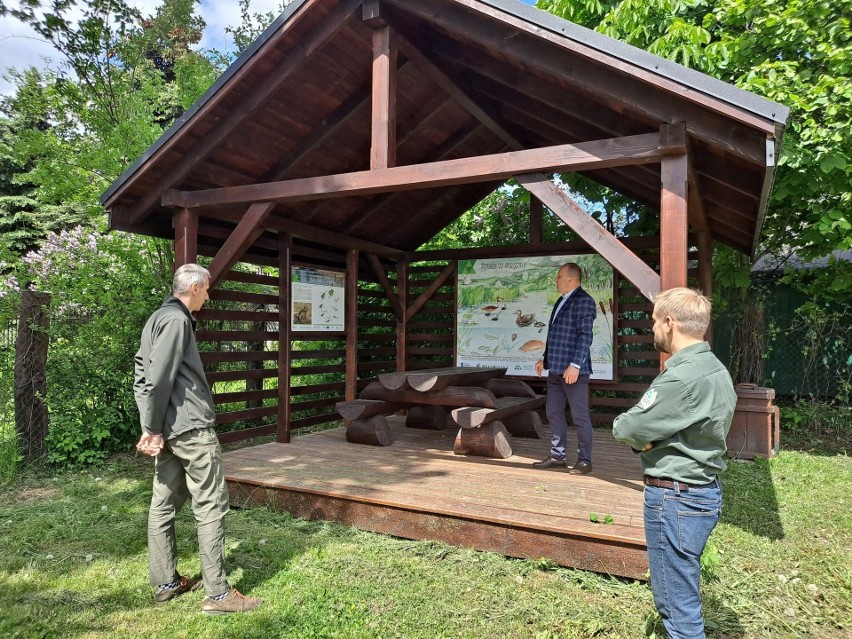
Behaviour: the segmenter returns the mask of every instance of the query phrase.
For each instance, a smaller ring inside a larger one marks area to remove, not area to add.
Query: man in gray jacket
[[[142,435],[136,447],[141,453],[155,458],[153,490],[148,522],[149,580],[155,589],[154,600],[160,604],[201,586],[200,582],[181,576],[177,570],[177,551],[174,525],[176,514],[190,497],[196,522],[205,598],[201,609],[207,614],[220,614],[249,611],[262,603],[262,599],[246,597],[228,585],[225,571],[223,518],[230,508],[221,459],[221,451],[214,428],[215,420],[214,404],[195,339],[195,319],[192,314],[200,309],[208,298],[210,272],[195,264],[185,264],[175,272],[172,294],[151,316],[143,329],[140,347],[136,355],[134,392],[140,415]]]

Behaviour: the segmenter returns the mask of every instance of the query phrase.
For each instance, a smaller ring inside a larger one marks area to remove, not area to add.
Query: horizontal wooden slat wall
[[[197,338],[208,380],[213,388],[216,411],[216,426],[221,442],[231,442],[275,433],[278,410],[277,388],[278,384],[278,275],[275,260],[250,253],[225,276],[220,285],[210,291],[210,300],[198,314]],[[210,256],[212,249],[200,245],[199,254]]]
[[[222,442],[237,441],[276,433],[278,410],[278,326],[279,319],[277,258],[269,257],[262,248],[255,253],[249,252],[211,293],[211,303],[199,312],[198,340],[209,381],[213,387],[217,413],[217,428]],[[592,420],[599,425],[611,424],[614,417],[635,404],[659,371],[659,355],[653,347],[651,304],[629,281],[616,273],[616,294],[611,307],[618,317],[616,382],[592,382]],[[345,398],[346,341],[344,335],[292,335],[289,373],[290,432],[341,422],[334,405]],[[396,314],[365,255],[359,261],[358,293],[357,372],[359,390],[379,374],[399,369]],[[454,365],[456,282],[455,275],[445,282],[406,324],[404,368],[410,370]],[[407,264],[408,286],[404,296],[406,308],[410,308],[454,260],[441,258],[426,262]],[[344,252],[314,245],[293,243],[293,262],[299,265],[343,269],[347,260]],[[659,270],[657,242],[648,237],[626,242],[650,267]],[[382,261],[382,266],[395,293],[399,293],[397,265]],[[696,285],[697,251],[690,251],[689,285]],[[528,381],[539,392],[544,392],[544,380],[534,379]],[[199,246],[200,255],[212,255],[212,248]]]
[[[359,391],[379,374],[396,371],[396,334],[397,320],[387,296],[381,286],[377,283],[366,279],[374,279],[374,275],[364,272],[363,267],[359,279],[358,302],[358,336],[357,340],[358,356],[357,360],[358,386]],[[395,271],[388,264],[382,264],[396,293],[397,291]]]
[[[455,274],[437,290],[420,310],[409,320],[406,344],[406,369],[410,370],[441,367],[454,365],[455,340],[454,333],[455,327],[456,303]],[[442,260],[409,264],[408,295],[409,307],[435,282],[451,261]]]

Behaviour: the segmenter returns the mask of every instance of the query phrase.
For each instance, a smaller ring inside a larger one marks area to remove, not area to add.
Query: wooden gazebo
[[[296,0],[189,111],[102,195],[113,229],[174,239],[177,264],[211,256],[214,306],[199,313],[200,337],[216,394],[223,442],[276,433],[278,443],[289,442],[292,431],[338,420],[334,402],[354,398],[366,381],[381,372],[453,364],[454,275],[458,258],[599,252],[615,269],[619,323],[617,380],[598,387],[593,402],[596,421],[604,423],[633,402],[660,365],[650,346],[649,297],[656,291],[693,282],[709,293],[712,288],[711,257],[714,240],[751,254],[762,225],[788,109],[779,105],[512,0]],[[423,252],[416,249],[511,176],[533,195],[528,243],[511,247]],[[559,188],[546,174],[578,172],[660,212],[660,236],[615,238]],[[346,329],[336,334],[294,333],[290,311],[290,275],[293,265],[346,270]],[[624,574],[641,574],[643,542],[634,534],[631,560],[586,561],[568,553],[560,562]],[[542,242],[542,203],[573,229],[581,241],[556,245]],[[325,506],[322,515],[359,524]],[[240,480],[232,478],[232,493],[239,494]],[[372,527],[405,535],[396,527]]]

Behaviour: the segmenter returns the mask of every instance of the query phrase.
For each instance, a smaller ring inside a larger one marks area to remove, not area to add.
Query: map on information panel
[[[614,319],[613,314],[613,268],[599,255],[564,255],[514,258],[459,260],[457,274],[458,280],[456,366],[475,367],[506,367],[508,376],[535,376],[535,363],[543,356],[551,310],[559,296],[554,283],[559,266],[567,262],[576,262],[583,272],[582,287],[595,299],[597,312],[593,327],[593,340],[591,349],[592,379],[613,380]]]

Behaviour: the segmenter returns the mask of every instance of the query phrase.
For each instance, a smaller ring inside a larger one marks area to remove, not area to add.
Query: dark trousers
[[[570,408],[571,417],[577,431],[578,447],[577,461],[592,462],[592,448],[593,442],[592,427],[589,409],[589,375],[581,375],[574,384],[566,384],[561,374],[549,373],[547,381],[546,412],[552,433],[551,457],[560,460],[566,459],[567,432],[566,413],[566,402]]]

